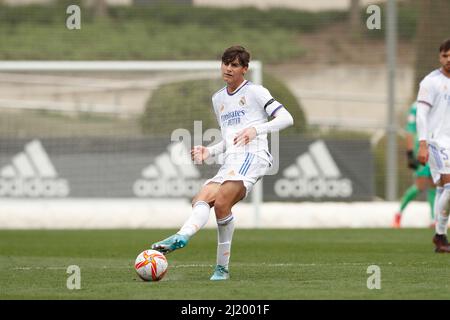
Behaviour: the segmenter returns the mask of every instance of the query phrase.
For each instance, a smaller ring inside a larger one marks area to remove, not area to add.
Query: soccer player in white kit
[[[158,250],[165,254],[186,246],[190,238],[206,224],[209,218],[210,208],[214,206],[218,230],[217,262],[211,280],[227,280],[229,276],[229,264],[232,238],[234,230],[234,219],[231,209],[238,202],[246,197],[256,182],[266,174],[272,164],[272,157],[269,152],[268,147],[267,134],[274,131],[278,131],[292,125],[293,118],[283,105],[274,99],[266,88],[252,83],[244,78],[250,59],[250,54],[246,49],[240,46],[234,46],[225,50],[222,56],[221,75],[227,86],[213,94],[212,101],[214,111],[221,129],[222,141],[210,147],[196,146],[191,150],[192,159],[198,164],[212,156],[223,154],[224,163],[214,177],[206,181],[199,193],[193,198],[191,215],[176,234],[152,245],[152,249]],[[268,122],[268,116],[274,116],[272,120]]]
[[[417,100],[418,105],[416,118],[419,140],[418,160],[424,165],[428,160],[434,183],[437,185],[435,203],[436,227],[435,226],[436,233],[433,238],[433,242],[435,245],[435,252],[443,252],[450,253],[450,248],[447,237],[447,228],[449,216],[450,202],[450,38],[442,43],[439,49],[440,54],[439,59],[442,67],[428,74],[421,82]]]

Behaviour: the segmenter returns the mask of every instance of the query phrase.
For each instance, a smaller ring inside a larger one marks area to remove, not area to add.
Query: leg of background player
[[[420,191],[416,185],[417,184],[414,184],[407,189],[402,197],[400,206],[400,210],[395,215],[392,227],[395,228],[400,228],[401,224],[401,216],[404,210],[410,202],[416,198]]]

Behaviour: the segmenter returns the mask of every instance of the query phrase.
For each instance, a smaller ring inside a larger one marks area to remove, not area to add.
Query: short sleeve
[[[278,109],[283,106],[278,102],[278,101],[274,99],[270,93],[265,87],[261,86],[255,86],[253,90],[253,93],[256,101],[259,106],[264,109],[264,110],[269,116],[273,116]]]

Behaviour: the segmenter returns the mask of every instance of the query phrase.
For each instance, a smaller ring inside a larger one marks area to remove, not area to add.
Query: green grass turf
[[[450,278],[448,270],[450,255],[434,254],[431,239],[434,231],[427,229],[405,229],[399,230],[381,229],[271,230],[252,230],[236,229],[234,238],[231,265],[231,281],[213,282],[209,281],[215,259],[216,230],[203,230],[194,237],[186,248],[168,255],[169,269],[164,279],[159,282],[142,282],[133,271],[134,260],[139,252],[149,247],[151,243],[171,234],[175,230],[105,230],[63,231],[0,231],[0,299],[237,299],[448,299],[450,295]],[[81,290],[67,290],[66,281],[69,276],[66,272],[69,265],[78,265],[81,269]],[[381,269],[381,290],[368,290],[367,285],[369,265],[378,265]]]

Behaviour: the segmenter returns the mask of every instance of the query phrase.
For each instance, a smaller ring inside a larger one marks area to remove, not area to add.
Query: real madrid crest
[[[244,97],[243,95],[239,101],[239,105],[241,106],[244,106],[246,103],[245,95]]]

